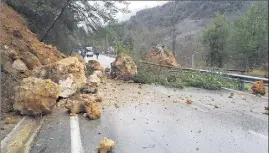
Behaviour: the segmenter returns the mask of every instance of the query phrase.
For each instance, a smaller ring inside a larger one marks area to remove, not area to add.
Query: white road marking
[[[261,134],[256,132],[252,130],[249,130],[249,133],[261,138],[266,139],[268,139],[268,136],[266,135]]]
[[[83,150],[81,139],[80,132],[79,123],[79,119],[77,115],[75,116],[70,116],[70,126],[71,142],[71,153],[81,153],[85,152]]]

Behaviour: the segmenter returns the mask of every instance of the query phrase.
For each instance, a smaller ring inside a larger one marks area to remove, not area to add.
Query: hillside
[[[230,22],[238,18],[247,12],[251,5],[251,1],[219,1],[221,2],[213,1],[180,1],[176,2],[169,2],[161,6],[156,7],[142,10],[138,12],[127,21],[123,23],[124,27],[125,37],[131,35],[134,42],[134,48],[137,50],[141,50],[142,45],[147,48],[158,43],[162,43],[166,45],[171,50],[172,38],[172,30],[173,10],[175,10],[174,14],[175,18],[176,26],[176,42],[177,60],[180,61],[180,64],[188,66],[191,64],[191,55],[196,51],[196,58],[202,58],[202,49],[199,42],[198,43],[201,30],[207,25],[212,22],[212,18],[217,14],[225,14]],[[254,2],[259,5],[264,2]],[[202,63],[196,63],[199,64],[204,64]]]

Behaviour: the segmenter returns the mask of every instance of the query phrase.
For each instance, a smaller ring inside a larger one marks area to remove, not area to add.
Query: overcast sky
[[[168,2],[169,1],[127,1],[131,4],[129,4],[129,10],[132,12],[127,14],[119,13],[118,13],[116,17],[119,21],[123,21],[127,20],[133,15],[135,15],[137,11],[147,8],[151,8],[159,5],[162,5]]]

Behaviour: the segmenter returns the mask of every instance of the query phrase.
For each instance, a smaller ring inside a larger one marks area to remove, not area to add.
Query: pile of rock
[[[32,72],[32,76],[24,79],[23,80],[17,91],[14,105],[14,109],[22,114],[33,115],[37,115],[50,113],[55,105],[58,98],[61,98],[60,102],[69,110],[71,115],[82,113],[87,113],[83,116],[86,116],[90,119],[96,119],[100,118],[101,114],[101,103],[102,99],[99,95],[98,97],[96,92],[91,92],[91,88],[97,88],[100,84],[100,78],[101,74],[97,75],[96,72],[87,78],[86,79],[84,68],[85,65],[79,61],[78,57],[68,57],[54,63],[36,68]]]
[[[0,45],[1,56],[5,59],[1,61],[1,69],[4,68],[8,75],[13,76],[16,83],[16,89],[10,90],[9,94],[16,95],[8,102],[12,103],[14,110],[19,112],[23,115],[39,115],[51,113],[54,107],[57,103],[57,101],[61,101],[71,113],[73,115],[79,113],[87,113],[84,115],[91,119],[96,119],[101,117],[101,103],[102,99],[97,95],[97,87],[102,83],[100,79],[103,75],[104,70],[101,66],[99,62],[95,61],[91,65],[94,69],[94,73],[87,78],[86,79],[85,71],[86,63],[82,58],[76,55],[72,57],[66,57],[58,51],[56,47],[49,45],[47,45],[39,41],[35,34],[30,31],[25,24],[22,17],[10,8],[3,4],[0,5],[2,23],[1,26],[1,36]],[[8,87],[12,84],[8,83],[4,85]],[[19,78],[21,74],[25,74]],[[91,92],[93,88],[95,92]]]

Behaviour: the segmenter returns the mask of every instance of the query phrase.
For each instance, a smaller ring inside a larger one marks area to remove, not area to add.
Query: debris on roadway
[[[255,94],[265,95],[266,92],[265,91],[264,82],[262,81],[257,81],[255,82],[254,82],[251,88],[254,95]]]
[[[189,99],[187,99],[186,102],[186,104],[192,104],[192,101]]]
[[[60,97],[68,97],[72,95],[85,86],[86,82],[86,78],[84,68],[85,65],[79,61],[77,57],[68,57],[63,59],[49,65],[43,66],[38,68],[33,71],[33,75],[39,78],[46,79],[50,79],[54,82],[58,84],[59,84],[61,90],[60,95]]]
[[[112,140],[105,137],[104,139],[100,141],[98,148],[99,153],[106,153],[110,151],[112,151],[113,148],[115,148],[115,142]]]
[[[74,114],[84,113],[83,116],[86,117],[87,117],[92,120],[99,119],[102,113],[101,105],[102,99],[102,98],[95,94],[78,94],[71,97],[66,101],[65,108],[69,110],[71,116],[76,115]]]
[[[117,56],[114,62],[111,63],[111,78],[113,79],[117,79],[126,81],[131,80],[133,76],[137,73],[137,67],[135,63],[130,56],[129,56],[125,54],[121,54]]]
[[[31,77],[29,77],[22,80],[21,84],[17,90],[15,94],[15,102],[13,106],[14,110],[18,111],[22,114],[33,115],[45,114],[50,113],[53,107],[56,103],[56,101],[60,93],[60,86],[50,80],[45,80],[37,78]]]
[[[85,65],[90,68],[94,71],[99,71],[104,72],[104,67],[102,66],[101,65],[97,60],[89,60],[87,64]]]

